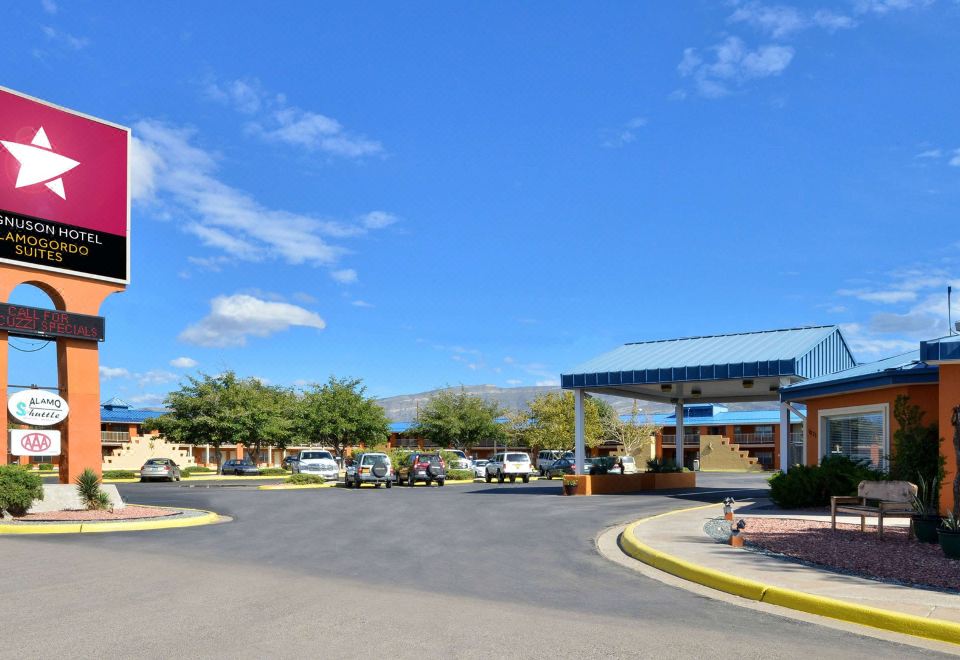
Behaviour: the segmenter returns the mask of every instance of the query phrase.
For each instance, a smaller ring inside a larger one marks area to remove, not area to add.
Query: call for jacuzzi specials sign
[[[9,445],[11,454],[19,456],[52,456],[61,454],[61,435],[59,431],[41,430],[9,430]]]
[[[11,416],[20,422],[35,426],[50,426],[62,422],[69,415],[69,407],[66,400],[57,394],[49,391],[37,389],[29,389],[16,392],[10,396],[8,402],[8,410]]]
[[[25,266],[125,284],[129,282],[129,129],[41,101],[0,86],[0,261]]]

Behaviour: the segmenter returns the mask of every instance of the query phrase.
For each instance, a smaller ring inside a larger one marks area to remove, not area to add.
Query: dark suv
[[[405,458],[396,469],[398,484],[405,484],[413,487],[417,481],[424,481],[428,486],[435,480],[439,486],[444,486],[446,475],[446,470],[444,462],[441,456],[435,453],[414,453]]]

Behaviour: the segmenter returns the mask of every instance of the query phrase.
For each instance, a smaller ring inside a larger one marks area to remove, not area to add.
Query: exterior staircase
[[[196,465],[191,452],[160,438],[152,436],[135,436],[121,446],[114,449],[109,456],[105,456],[102,465],[102,470],[129,470],[138,471],[149,458],[169,458],[182,468]]]
[[[719,435],[700,435],[700,470],[726,470],[763,471],[756,457],[750,457],[748,451],[740,449],[738,444],[732,443],[730,439]]]

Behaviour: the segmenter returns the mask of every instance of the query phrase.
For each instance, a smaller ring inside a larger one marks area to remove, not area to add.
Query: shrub
[[[306,474],[299,473],[291,475],[285,479],[285,483],[298,485],[317,484],[325,483],[323,478],[318,475]]]
[[[110,504],[109,497],[100,488],[100,480],[96,473],[91,469],[87,467],[76,480],[78,492],[82,500],[88,509],[95,510],[108,508]]]
[[[1,465],[0,470],[0,514],[7,512],[16,516],[23,515],[30,507],[34,501],[43,499],[43,486],[41,477],[30,470],[14,465]]]
[[[939,484],[944,478],[944,459],[940,454],[940,442],[937,422],[926,426],[922,422],[924,413],[919,406],[911,404],[908,396],[900,395],[895,400],[893,415],[900,427],[893,435],[893,454],[890,460],[890,479],[907,481],[919,485],[922,480],[936,490],[930,495],[934,500],[939,500]]]
[[[447,471],[446,475],[447,479],[452,480],[472,480],[476,477],[472,470],[465,470],[453,469]]]
[[[287,475],[288,471],[281,468],[273,467],[269,467],[260,469],[260,476],[278,476]]]
[[[203,466],[190,466],[182,469],[180,474],[184,475],[196,473],[215,473],[217,470]]]
[[[779,506],[785,508],[803,508],[829,506],[831,496],[850,496],[856,494],[858,484],[865,480],[873,481],[887,479],[885,474],[870,467],[865,460],[854,460],[844,456],[831,456],[823,459],[819,466],[811,466],[799,465],[792,468],[786,473],[778,473],[769,479],[771,499]]]
[[[677,466],[675,462],[671,460],[665,460],[658,458],[647,460],[647,471],[654,473],[675,473],[684,471],[682,467]]]
[[[138,476],[135,472],[128,470],[108,470],[103,472],[103,479],[133,479]]]
[[[37,469],[40,471],[51,471],[54,469],[54,465],[50,463],[39,463]]]

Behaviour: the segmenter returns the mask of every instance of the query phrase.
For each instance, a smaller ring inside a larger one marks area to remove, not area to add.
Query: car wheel
[[[529,483],[530,479],[530,475],[528,473],[527,475],[523,475],[522,480],[525,484]]]
[[[491,483],[492,479],[491,475],[487,474],[485,474],[485,480],[487,484]]]
[[[548,471],[545,476],[547,480],[552,480],[552,472]],[[545,475],[541,475],[542,478]]]
[[[501,471],[501,473],[498,473],[498,483],[502,484],[503,482],[504,484],[504,475]]]
[[[380,481],[375,483],[375,488],[379,489],[381,485]]]
[[[387,489],[393,488],[392,487],[392,480],[388,480],[385,485]]]
[[[539,476],[543,477],[544,475],[545,477],[545,473],[544,469],[540,468],[539,471]]]
[[[352,484],[350,480],[347,478],[345,478],[344,483],[345,488],[352,488]]]
[[[148,480],[146,478],[142,477],[141,476],[140,481],[139,479],[140,483],[144,483]]]
[[[516,481],[516,476],[511,474],[509,478],[511,483],[515,483]]]
[[[171,482],[171,484],[174,480],[174,477],[172,476],[168,476],[166,480],[167,482]]]
[[[425,482],[426,486],[428,487],[432,486],[432,481],[431,479],[427,479]]]
[[[439,487],[443,487],[445,483],[445,479],[441,479],[437,481],[437,483]]]
[[[413,475],[411,474],[408,479],[408,486],[410,487],[414,487],[415,485],[415,479]]]

